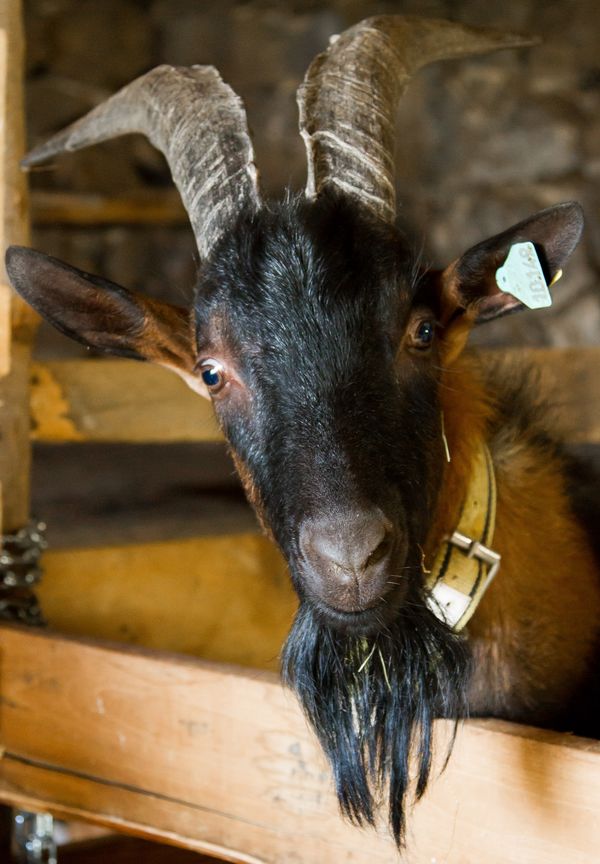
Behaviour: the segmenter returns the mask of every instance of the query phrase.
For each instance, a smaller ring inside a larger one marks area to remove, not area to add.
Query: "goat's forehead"
[[[225,316],[232,324],[256,335],[277,327],[281,338],[342,332],[355,337],[357,330],[395,322],[403,309],[409,306],[412,294],[412,264],[408,249],[392,231],[364,220],[342,202],[334,201],[312,205],[295,201],[255,214],[244,215],[201,275],[197,296],[197,319],[200,327],[213,316],[222,321]]]

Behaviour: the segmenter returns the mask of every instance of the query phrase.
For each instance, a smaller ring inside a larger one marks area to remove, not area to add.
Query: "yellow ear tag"
[[[558,269],[560,270],[557,270],[552,279],[548,287],[552,287],[553,285],[559,281],[563,274],[563,269]]]

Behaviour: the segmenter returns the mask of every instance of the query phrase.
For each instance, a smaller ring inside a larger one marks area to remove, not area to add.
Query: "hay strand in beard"
[[[465,640],[453,633],[418,600],[406,606],[396,621],[374,636],[362,637],[338,632],[323,622],[310,606],[304,604],[300,607],[283,650],[282,673],[284,681],[295,693],[326,754],[333,771],[337,796],[342,811],[355,825],[374,824],[376,811],[387,787],[390,829],[399,848],[403,845],[410,758],[415,758],[417,769],[415,792],[417,800],[425,791],[431,770],[433,721],[436,717],[457,718],[465,715],[469,660]]]

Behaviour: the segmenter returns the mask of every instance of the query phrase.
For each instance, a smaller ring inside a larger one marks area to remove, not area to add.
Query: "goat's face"
[[[443,421],[438,396],[441,369],[452,363],[473,324],[521,307],[519,300],[499,289],[494,276],[512,244],[525,239],[536,243],[549,280],[568,257],[579,237],[582,222],[580,208],[572,203],[551,208],[472,248],[443,271],[419,272],[408,245],[395,228],[377,220],[348,199],[327,194],[314,201],[299,199],[242,214],[202,265],[192,312],[140,296],[35,251],[12,247],[6,262],[12,283],[36,309],[63,332],[92,347],[161,364],[177,372],[197,391],[211,398],[249,496],[259,516],[286,556],[297,592],[322,623],[349,634],[365,636],[387,628],[404,606],[422,599],[422,558],[443,472]]]
[[[298,594],[331,624],[363,632],[387,624],[404,597],[411,574],[419,573],[419,547],[423,545],[441,457],[440,411],[437,403],[434,338],[436,312],[415,298],[415,276],[410,255],[394,230],[377,226],[337,199],[314,203],[294,202],[241,220],[200,275],[195,311],[199,371],[206,381],[250,499],[286,556]]]

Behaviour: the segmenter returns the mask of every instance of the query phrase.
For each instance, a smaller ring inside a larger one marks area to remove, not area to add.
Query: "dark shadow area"
[[[179,864],[208,864],[217,860],[198,853],[193,852],[129,837],[110,836],[105,838],[77,842],[60,849],[58,856],[58,864],[105,864],[109,861],[113,864]]]
[[[103,545],[144,542],[257,530],[256,520],[245,498],[224,445],[217,444],[137,445],[136,444],[83,444],[34,446],[32,504],[32,514],[48,525],[48,540],[52,548]]]

